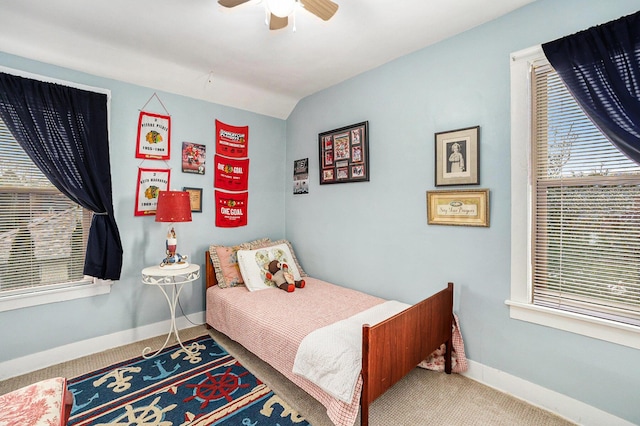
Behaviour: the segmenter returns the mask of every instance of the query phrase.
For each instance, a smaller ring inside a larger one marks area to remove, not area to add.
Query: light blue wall
[[[453,280],[456,286],[456,305],[469,358],[559,392],[636,423],[640,423],[637,401],[640,370],[636,368],[639,351],[511,319],[504,302],[510,295],[510,159],[509,54],[639,10],[639,0],[540,0],[503,18],[403,58],[302,100],[286,122],[271,118],[166,93],[157,93],[172,115],[174,154],[183,140],[207,144],[209,159],[213,151],[214,119],[250,127],[250,181],[249,226],[235,229],[214,228],[212,169],[204,176],[181,174],[178,156],[172,155],[172,188],[187,186],[204,188],[204,213],[195,215],[193,223],[182,225],[182,241],[188,239],[197,263],[210,242],[232,243],[263,236],[278,238],[285,234],[292,241],[303,267],[314,276],[405,302],[416,302]],[[166,303],[158,291],[140,284],[140,270],[161,257],[164,227],[149,218],[134,218],[135,181],[140,160],[134,159],[137,113],[155,91],[31,61],[0,52],[0,65],[105,88],[112,90],[111,149],[115,208],[125,250],[123,275],[110,295],[0,313],[0,362],[68,344],[168,319]],[[431,226],[426,225],[426,191],[434,188],[434,132],[481,125],[481,187],[491,189],[491,228]],[[319,186],[317,133],[365,120],[370,122],[371,182]],[[293,160],[310,158],[310,195],[292,195]],[[184,291],[181,303],[187,313],[203,310],[202,281]],[[149,109],[162,112],[161,106],[151,101]],[[147,161],[144,167],[163,163]]]
[[[111,90],[110,148],[114,207],[124,249],[124,261],[121,280],[115,283],[110,294],[96,297],[4,312],[0,313],[0,362],[9,360],[75,342],[155,323],[170,318],[167,303],[159,290],[142,284],[140,271],[145,267],[156,264],[163,258],[166,224],[156,223],[153,217],[134,217],[135,193],[138,167],[170,167],[172,189],[181,189],[185,186],[203,188],[203,213],[194,213],[192,222],[178,225],[180,251],[192,255],[192,262],[204,266],[204,253],[211,242],[230,244],[264,236],[281,239],[284,234],[284,217],[285,121],[158,91],[158,96],[172,117],[172,151],[168,166],[162,161],[143,161],[135,158],[136,129],[139,112],[155,92],[151,89],[97,77],[0,53],[0,65],[56,78]],[[249,180],[248,227],[225,229],[215,227],[213,209],[213,161],[215,129],[215,119],[234,125],[248,125],[250,168]],[[207,148],[207,168],[204,176],[181,173],[180,152],[183,141],[205,144]],[[184,288],[181,294],[181,305],[186,313],[204,311],[203,278]],[[144,110],[164,114],[164,109],[154,98]]]
[[[302,265],[309,274],[389,298],[414,303],[453,281],[456,287],[456,306],[469,358],[574,398],[640,425],[638,405],[640,373],[637,350],[511,319],[505,301],[510,295],[510,100],[509,54],[640,10],[639,0],[539,0],[502,18],[405,57],[302,100],[287,121],[287,178],[290,183],[294,159],[310,158],[310,194],[294,196],[289,186],[286,193],[286,235],[294,244]],[[491,227],[487,228],[428,226],[426,222],[426,191],[434,188],[434,132],[480,125],[481,188],[491,189]],[[318,133],[366,120],[370,121],[370,182],[319,186],[318,182]]]

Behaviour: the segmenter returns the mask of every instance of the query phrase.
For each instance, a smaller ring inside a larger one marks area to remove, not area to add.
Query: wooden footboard
[[[372,402],[402,378],[444,343],[446,344],[445,367],[446,373],[451,374],[451,353],[453,314],[453,283],[449,283],[447,288],[398,314],[373,326],[365,324],[363,328],[362,357],[362,369],[363,387],[361,399],[361,426],[368,426],[369,407]]]

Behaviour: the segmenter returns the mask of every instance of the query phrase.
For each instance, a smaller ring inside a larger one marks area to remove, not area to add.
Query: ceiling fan
[[[336,12],[339,5],[330,0],[264,0],[267,17],[267,21],[270,30],[276,30],[284,28],[288,25],[288,17],[294,14],[296,6],[299,4],[306,10],[312,13],[327,22]],[[231,8],[248,2],[253,0],[218,0],[219,4],[227,8]]]

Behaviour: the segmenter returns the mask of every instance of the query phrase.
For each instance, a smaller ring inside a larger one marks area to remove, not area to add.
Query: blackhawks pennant
[[[170,178],[170,169],[156,169],[138,168],[138,177],[134,215],[139,216],[152,215],[156,213],[158,196],[159,191],[168,190]]]
[[[170,141],[171,117],[163,115],[141,111],[139,117],[137,136],[136,158],[153,159],[170,159]]]
[[[231,193],[215,190],[216,216],[216,227],[238,227],[247,225],[247,216],[248,192],[236,193]]]
[[[238,158],[248,157],[248,126],[239,127],[226,124],[216,119],[215,121],[216,127],[216,153],[227,157]]]
[[[229,191],[248,191],[248,185],[249,159],[233,159],[224,157],[216,154],[214,157],[215,166],[214,183],[214,187],[217,188]]]

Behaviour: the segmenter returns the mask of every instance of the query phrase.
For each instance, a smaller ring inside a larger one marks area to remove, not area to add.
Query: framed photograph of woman
[[[480,184],[479,175],[479,126],[437,133],[435,135],[435,186],[464,185],[476,185]]]

